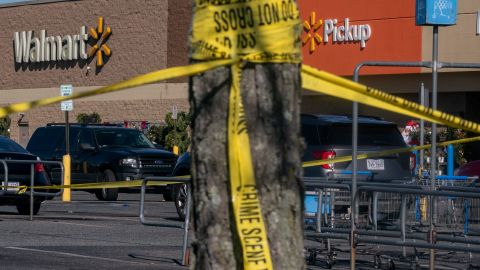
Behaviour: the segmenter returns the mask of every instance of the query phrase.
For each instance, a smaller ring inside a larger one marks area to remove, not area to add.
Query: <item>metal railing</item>
[[[330,253],[330,239],[348,240],[355,245],[359,243],[394,246],[402,247],[402,258],[406,257],[406,247],[423,248],[437,250],[459,251],[469,253],[480,253],[480,238],[469,236],[468,226],[461,233],[447,232],[438,233],[437,228],[425,232],[413,231],[407,231],[407,198],[415,196],[422,196],[432,199],[433,205],[427,206],[435,208],[439,200],[433,198],[446,197],[446,200],[459,199],[480,199],[480,188],[472,186],[437,186],[434,190],[429,186],[425,186],[414,184],[401,184],[374,182],[358,182],[358,187],[354,202],[356,205],[361,193],[368,193],[372,195],[371,206],[373,210],[368,212],[372,228],[355,228],[354,233],[351,233],[351,228],[338,228],[329,225],[325,213],[326,209],[333,212],[332,206],[325,207],[323,199],[335,191],[341,190],[351,192],[352,188],[352,180],[328,180],[324,178],[305,177],[305,185],[307,189],[314,189],[317,193],[318,202],[315,219],[315,231],[306,231],[305,236],[319,237],[327,240],[327,249]],[[379,193],[400,195],[399,214],[399,230],[378,230]],[[474,184],[478,177],[450,177],[460,180],[466,180]],[[437,176],[436,180],[443,181],[448,177]],[[465,221],[468,225],[468,208],[467,206]],[[436,221],[437,211],[431,211],[435,216],[431,218]],[[332,254],[327,254],[327,262]]]
[[[63,193],[63,189],[61,189],[57,192],[54,193],[50,192],[41,192],[35,191],[35,164],[54,165],[58,165],[61,170],[61,183],[63,186],[64,168],[62,162],[54,161],[28,160],[4,160],[0,160],[4,168],[4,189],[0,190],[0,195],[12,195],[17,194],[17,191],[12,191],[14,192],[8,190],[9,175],[8,164],[30,164],[30,185],[29,189],[23,194],[29,196],[30,205],[30,209],[29,218],[31,222],[33,220],[34,196],[38,196],[55,197],[60,195]]]
[[[140,221],[142,224],[150,226],[166,227],[175,228],[182,228],[184,232],[183,238],[182,253],[182,265],[187,265],[188,256],[187,252],[188,238],[190,218],[191,204],[191,179],[181,179],[174,177],[148,177],[143,179],[141,189],[141,195],[139,215]],[[186,199],[187,199],[185,207],[186,206],[184,223],[181,225],[172,224],[161,221],[157,221],[147,220],[145,216],[145,198],[147,186],[148,182],[176,182],[180,184],[180,185],[185,184],[186,186]]]

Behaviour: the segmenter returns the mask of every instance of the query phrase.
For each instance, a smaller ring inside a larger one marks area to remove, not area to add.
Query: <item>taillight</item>
[[[34,167],[34,171],[37,173],[44,172],[45,170],[44,165],[41,163],[36,163]]]
[[[313,151],[312,154],[315,159],[323,160],[332,159],[336,157],[336,155],[335,151],[325,151],[321,150],[323,151]],[[333,163],[329,164],[324,164],[320,166],[326,169],[333,169]]]
[[[413,153],[411,153],[410,156],[409,164],[411,172],[412,171],[416,168],[416,155]]]

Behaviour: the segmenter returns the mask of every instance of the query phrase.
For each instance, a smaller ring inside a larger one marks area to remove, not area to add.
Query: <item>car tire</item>
[[[30,202],[29,200],[25,200],[16,204],[16,207],[19,215],[30,215]],[[34,201],[33,206],[33,214],[36,215],[38,214],[41,206],[41,202],[39,201]]]
[[[187,185],[185,184],[178,184],[180,185],[175,185],[174,190],[174,201],[177,212],[178,215],[181,220],[185,220],[186,213],[187,193]]]
[[[118,197],[118,188],[103,188],[95,191],[96,198],[102,201],[116,201]],[[105,170],[103,174],[103,178],[104,182],[116,182],[115,174],[110,170]]]

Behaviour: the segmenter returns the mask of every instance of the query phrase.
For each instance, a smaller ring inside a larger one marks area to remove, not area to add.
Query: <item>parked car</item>
[[[170,152],[156,148],[143,133],[137,130],[120,127],[113,125],[90,125],[72,124],[69,130],[70,134],[69,138],[71,161],[71,184],[104,182],[127,181],[141,179],[150,176],[161,176],[170,175],[176,162],[177,156]],[[27,146],[27,150],[39,156],[44,160],[50,160],[61,161],[65,152],[65,124],[48,124],[47,126],[38,128],[32,136]],[[95,195],[99,200],[114,201],[118,196],[118,188],[105,188],[95,190]],[[59,173],[53,170],[50,172],[53,183],[60,183]],[[160,191],[164,192],[165,188]]]
[[[28,215],[30,212],[30,197],[23,194],[16,194],[17,187],[24,185],[31,186],[31,164],[19,164],[7,163],[8,179],[8,187],[5,182],[5,167],[0,164],[0,177],[2,180],[2,187],[0,194],[0,205],[15,205],[19,214],[24,215]],[[21,146],[7,137],[0,136],[0,160],[18,160],[35,161],[40,159],[36,156],[31,154]],[[34,166],[34,186],[45,186],[52,185],[42,163],[36,163]],[[41,196],[34,196],[33,213],[35,215],[40,211],[41,204],[44,200],[53,198],[53,194],[51,197]]]
[[[301,114],[301,130],[307,146],[302,158],[302,162],[317,160],[328,159],[341,156],[348,156],[352,154],[352,121],[351,116],[333,115],[317,115]],[[359,122],[358,154],[371,153],[386,150],[407,147],[396,124],[392,122],[385,121],[377,117],[361,116]],[[364,180],[384,182],[407,182],[412,180],[412,173],[415,166],[415,157],[409,153],[402,153],[375,158],[358,160],[358,171],[370,171],[371,175],[362,174],[357,177],[360,181]],[[341,173],[352,169],[352,161],[312,167],[304,168],[304,176],[311,177],[329,177],[334,179],[349,177]],[[180,219],[184,219],[185,215],[186,192],[185,185],[177,185],[170,187]],[[190,175],[191,156],[187,153],[179,158],[173,172],[173,176]]]
[[[171,192],[171,197],[175,204],[176,209],[180,219],[184,220],[186,214],[187,192],[187,188],[186,184],[178,184],[176,185],[169,185],[167,189]],[[191,165],[191,154],[187,152],[179,156],[179,157],[172,173],[172,176],[181,176],[190,175],[191,173],[190,169]]]
[[[313,115],[303,114],[301,117],[301,124],[302,134],[306,142],[307,146],[302,159],[304,162],[308,161],[328,159],[343,156],[348,156],[352,155],[352,120],[351,116],[334,115]],[[377,152],[385,150],[407,147],[395,123],[389,122],[376,117],[360,116],[358,120],[358,154],[365,154]],[[369,171],[372,175],[358,175],[358,180],[366,180],[382,182],[403,182],[412,180],[412,173],[415,166],[415,156],[410,153],[400,153],[374,158],[362,159],[358,160],[358,171]],[[309,167],[304,169],[304,176],[315,177],[346,178],[343,172],[352,170],[352,161],[330,164],[326,164],[321,166]]]
[[[460,167],[455,171],[455,175],[460,176],[469,176],[473,177],[475,176],[480,177],[480,160],[476,160],[467,163]],[[477,186],[478,184],[479,181],[477,181]]]
[[[330,115],[305,115],[301,116],[302,133],[307,146],[303,156],[303,161],[322,160],[338,157],[352,155],[352,116]],[[390,183],[405,183],[413,180],[413,171],[415,167],[415,156],[409,152],[357,160],[358,170],[363,173],[357,175],[358,181],[364,181]],[[367,154],[387,150],[407,147],[405,142],[396,124],[376,117],[360,116],[358,120],[358,154]],[[304,177],[328,177],[328,179],[350,179],[352,171],[352,161],[333,163],[320,166],[304,168]],[[400,200],[391,197],[384,197],[380,196],[378,204],[378,221],[385,225],[399,216],[399,207],[389,206],[389,200]],[[335,192],[335,213],[339,214],[338,222],[344,222],[349,220],[350,196],[349,192]],[[364,193],[359,196],[359,214],[365,218],[369,211],[369,195]]]

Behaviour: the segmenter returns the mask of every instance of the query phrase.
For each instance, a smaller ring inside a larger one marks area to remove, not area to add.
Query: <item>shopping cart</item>
[[[434,211],[433,222],[439,232],[463,233],[466,236],[469,232],[471,222],[476,225],[478,224],[478,213],[480,204],[478,199],[470,199],[451,197],[438,197],[434,203]],[[445,187],[456,187],[460,188],[465,187],[474,187],[479,177],[457,176],[440,175],[436,177],[435,185],[436,189],[441,189]],[[427,223],[429,217],[428,204],[428,199],[424,196],[415,196],[415,224],[411,225],[423,225]],[[431,179],[426,173],[420,178],[418,179],[418,183],[425,189],[431,189]]]
[[[337,253],[331,238],[316,237],[322,232],[322,228],[339,229],[348,229],[351,222],[351,198],[350,191],[345,189],[348,185],[341,184],[342,181],[351,182],[352,171],[344,170],[342,171],[335,171],[325,179],[333,183],[337,183],[344,188],[316,188],[306,191],[304,200],[305,208],[305,228],[307,239],[324,244],[324,248],[313,247],[307,248],[307,262],[310,264],[316,264],[317,258],[320,254],[324,255],[323,263],[326,268],[330,268],[336,263]],[[369,197],[362,193],[360,197],[359,207],[367,209],[369,204]],[[372,179],[374,173],[367,171],[358,171],[357,174],[366,177],[367,180]],[[308,237],[309,232],[315,232],[317,236]],[[363,211],[365,220],[367,216],[368,211]],[[346,236],[340,236],[340,239],[347,240]]]
[[[351,217],[351,197],[350,192],[345,190],[332,188],[328,188],[326,189],[318,189],[306,191],[304,200],[305,208],[305,223],[307,226],[312,226],[316,221],[318,210],[321,209],[321,214],[322,226],[337,227],[342,227],[349,226]],[[369,213],[369,207],[371,199],[367,193],[361,193],[359,201],[359,206],[362,214],[362,220],[366,220]],[[338,171],[334,171],[327,180],[339,182],[344,181],[351,181],[352,171],[346,170]],[[366,176],[368,181],[374,174],[369,171],[357,171],[358,175]],[[343,179],[338,177],[340,176],[344,177]]]

